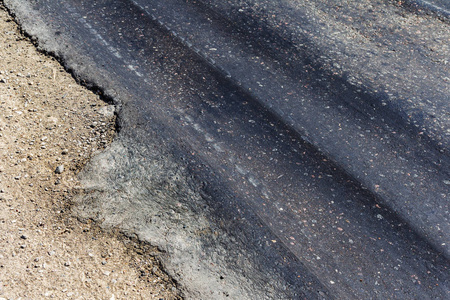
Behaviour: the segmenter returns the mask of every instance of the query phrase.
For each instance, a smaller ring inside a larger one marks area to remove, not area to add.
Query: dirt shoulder
[[[160,268],[157,260],[158,250],[124,237],[119,233],[101,231],[94,223],[82,223],[68,214],[71,199],[78,186],[76,174],[92,155],[108,145],[114,137],[114,107],[106,104],[98,96],[81,86],[52,58],[38,52],[29,40],[21,35],[16,24],[0,4],[0,299],[106,299],[178,299],[174,283]]]

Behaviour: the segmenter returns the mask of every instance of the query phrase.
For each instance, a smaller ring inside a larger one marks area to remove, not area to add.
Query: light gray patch
[[[265,284],[266,278],[262,278],[248,253],[240,251],[235,239],[212,223],[210,210],[184,169],[173,160],[170,155],[160,152],[150,145],[139,145],[133,140],[120,138],[104,151],[95,157],[80,174],[83,192],[76,198],[73,213],[82,218],[90,218],[100,222],[104,228],[119,228],[130,235],[136,234],[138,238],[158,247],[164,254],[161,258],[169,274],[182,285],[184,294],[191,299],[280,299],[284,297],[280,292],[283,288],[280,278],[273,274],[270,285]],[[234,245],[234,251],[231,255],[226,245]]]

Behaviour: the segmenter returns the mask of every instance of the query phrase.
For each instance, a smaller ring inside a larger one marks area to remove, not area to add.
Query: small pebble
[[[110,106],[101,107],[98,111],[98,113],[104,116],[104,117],[111,118],[114,116],[115,108],[115,106],[113,105],[108,105]]]
[[[56,174],[60,174],[64,172],[64,167],[65,166],[61,165],[57,167],[55,171]]]

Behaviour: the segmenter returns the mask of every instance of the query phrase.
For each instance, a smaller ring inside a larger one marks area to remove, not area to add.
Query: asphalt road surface
[[[450,29],[446,14],[448,7],[436,0],[433,10],[419,2],[359,1],[344,4],[341,0],[315,1],[190,1],[172,0],[26,1],[4,0],[27,33],[35,39],[41,48],[57,56],[80,81],[103,95],[117,106],[119,135],[110,148],[96,157],[80,176],[87,193],[79,198],[76,213],[102,221],[105,226],[116,226],[165,250],[163,261],[167,270],[179,283],[187,298],[216,299],[224,298],[241,299],[444,299],[449,297],[450,225],[449,221],[450,161],[449,43]]]

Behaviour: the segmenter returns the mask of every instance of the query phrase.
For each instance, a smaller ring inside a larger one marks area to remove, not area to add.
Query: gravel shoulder
[[[114,107],[102,101],[99,96],[77,84],[56,60],[37,51],[31,42],[20,33],[17,25],[0,3],[0,233],[0,299],[179,299],[175,283],[161,270],[157,257],[159,253],[158,249],[126,237],[118,232],[105,232],[92,222],[81,222],[70,215],[71,198],[77,193],[79,185],[76,175],[92,155],[108,146],[114,137],[115,129]]]

